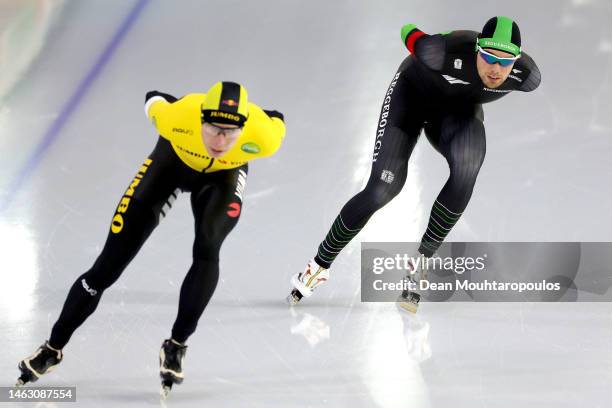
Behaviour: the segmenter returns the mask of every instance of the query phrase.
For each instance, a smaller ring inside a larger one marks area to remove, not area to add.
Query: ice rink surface
[[[422,137],[413,155],[404,192],[380,212],[335,262],[330,283],[294,309],[284,303],[291,275],[305,266],[343,204],[361,188],[368,175],[378,114],[384,93],[406,51],[398,35],[402,25],[412,21],[429,34],[456,29],[479,29],[491,15],[512,15],[521,27],[524,47],[542,70],[542,86],[532,94],[514,93],[484,108],[488,150],[471,203],[448,239],[458,241],[610,241],[612,225],[612,139],[612,27],[612,4],[607,0],[424,1],[118,1],[89,0],[68,2],[55,22],[37,59],[0,105],[0,241],[2,245],[0,303],[1,385],[13,385],[18,374],[16,364],[47,338],[73,280],[91,265],[103,245],[117,201],[157,139],[143,112],[144,94],[153,89],[178,95],[204,91],[218,79],[242,82],[255,104],[285,113],[288,135],[276,156],[251,163],[242,218],[222,248],[220,285],[189,342],[185,382],[174,390],[166,406],[289,407],[608,407],[612,398],[612,306],[608,303],[424,303],[417,317],[400,313],[392,304],[360,303],[359,241],[417,241],[423,233],[432,203],[449,172],[443,159]],[[188,197],[183,195],[88,321],[73,336],[61,365],[35,385],[77,386],[77,406],[160,406],[157,356],[162,340],[167,338],[176,313],[179,288],[190,262],[193,229]],[[31,406],[54,407],[62,404],[44,403]]]

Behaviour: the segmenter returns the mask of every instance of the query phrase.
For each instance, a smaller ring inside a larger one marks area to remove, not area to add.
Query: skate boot
[[[291,282],[293,288],[286,301],[291,305],[295,305],[304,297],[310,297],[315,288],[328,281],[329,277],[329,270],[318,265],[314,260],[310,260],[307,265],[304,271],[298,273],[292,277]]]
[[[160,396],[164,399],[167,397],[173,385],[182,383],[184,376],[182,368],[182,364],[186,353],[187,346],[177,342],[172,339],[166,339],[161,346],[159,357],[160,367],[160,375],[162,382],[162,386],[160,392]]]
[[[20,387],[29,382],[36,382],[39,377],[53,370],[55,366],[61,362],[63,357],[62,351],[52,348],[49,345],[47,340],[43,345],[40,346],[34,354],[19,362],[18,367],[21,372],[21,374],[17,381],[16,386]]]
[[[409,261],[411,269],[405,278],[406,282],[411,282],[412,286],[418,288],[421,280],[426,280],[428,272],[427,265],[427,258],[421,257],[416,266],[412,260]],[[398,306],[407,311],[413,313],[417,313],[418,307],[421,297],[418,289],[412,290],[404,289],[397,301]]]

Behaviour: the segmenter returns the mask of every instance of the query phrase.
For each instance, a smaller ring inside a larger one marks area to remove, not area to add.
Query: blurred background
[[[448,239],[456,241],[611,241],[612,93],[612,3],[605,0],[426,1],[266,0],[260,2],[176,0],[0,0],[0,301],[2,385],[11,386],[19,374],[15,365],[47,338],[73,280],[92,265],[104,242],[116,204],[158,137],[142,111],[145,92],[155,89],[178,96],[204,91],[217,80],[242,82],[255,104],[285,113],[288,132],[281,150],[273,157],[251,163],[240,223],[227,239],[221,252],[221,281],[188,346],[185,383],[172,392],[168,405],[261,406],[403,406],[426,407],[607,406],[611,396],[612,308],[608,303],[424,303],[416,317],[401,313],[391,304],[360,303],[359,241],[418,241],[425,229],[431,206],[449,173],[444,159],[422,137],[410,161],[408,180],[402,193],[379,213],[335,261],[330,283],[294,309],[284,305],[291,275],[305,267],[342,206],[368,179],[377,119],[387,86],[407,52],[399,36],[401,25],[412,22],[428,33],[479,28],[493,15],[509,15],[521,28],[524,50],[534,58],[544,77],[540,88],[529,94],[516,92],[484,108],[488,151],[470,205]],[[36,385],[76,385],[78,406],[141,406],[158,404],[157,353],[175,318],[180,284],[190,264],[193,224],[188,195],[183,194],[118,282],[106,292],[98,310],[73,336],[60,367]]]

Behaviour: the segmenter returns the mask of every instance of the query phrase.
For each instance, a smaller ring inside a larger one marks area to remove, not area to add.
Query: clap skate
[[[47,340],[43,345],[40,346],[34,354],[18,363],[18,367],[21,372],[21,374],[17,381],[16,386],[20,387],[29,382],[36,382],[39,377],[51,371],[62,361],[63,355],[61,350],[51,348]]]
[[[413,260],[410,260],[410,265],[411,269],[407,272],[405,279],[405,283],[410,283],[410,285],[416,289],[410,290],[405,287],[397,301],[398,306],[407,311],[412,313],[416,313],[421,299],[421,296],[419,292],[419,287],[420,281],[427,279],[428,268],[427,267],[427,257],[421,257],[417,260],[416,267]]]
[[[172,339],[166,339],[163,343],[159,355],[161,384],[160,396],[163,399],[167,398],[172,388],[173,384],[182,384],[184,377],[182,365],[186,352],[187,346],[177,342]]]
[[[315,288],[328,281],[329,277],[329,270],[318,265],[314,260],[310,260],[307,265],[304,271],[296,274],[292,277],[291,282],[293,288],[286,300],[291,305],[295,305],[304,297],[310,297]]]

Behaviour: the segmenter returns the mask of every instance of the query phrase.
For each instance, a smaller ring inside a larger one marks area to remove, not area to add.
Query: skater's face
[[[477,68],[479,76],[486,87],[491,88],[496,88],[502,85],[508,77],[514,65],[513,61],[508,66],[503,66],[498,62],[490,63],[486,61],[480,50],[477,54]],[[487,48],[482,51],[500,58],[514,58],[512,54],[505,52]]]
[[[202,125],[202,138],[206,149],[212,158],[219,158],[226,154],[234,145],[240,136],[243,128],[233,125],[214,123],[210,123],[204,122]]]

